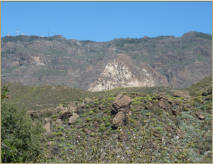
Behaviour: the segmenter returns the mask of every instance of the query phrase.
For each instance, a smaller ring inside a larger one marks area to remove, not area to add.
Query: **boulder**
[[[75,122],[79,116],[77,113],[73,113],[73,114],[69,119],[68,123],[71,124]]]
[[[112,126],[116,128],[123,125],[125,120],[125,116],[124,112],[121,111],[117,113],[113,119],[112,124],[114,125]]]
[[[159,106],[160,108],[167,109],[167,106],[163,100],[160,100],[159,102]]]
[[[127,123],[128,117],[130,117],[131,113],[130,110],[131,98],[125,95],[119,94],[115,99],[112,105],[113,109],[112,110],[112,114],[116,114],[114,118],[113,119],[113,123],[112,121],[113,126],[111,127],[116,128],[123,125]]]
[[[116,114],[118,112],[120,108],[124,108],[129,109],[130,107],[131,102],[131,98],[130,97],[125,95],[119,94],[115,99],[112,105],[113,109],[115,112]]]
[[[195,113],[196,117],[201,120],[204,120],[205,118],[202,114],[198,113]]]

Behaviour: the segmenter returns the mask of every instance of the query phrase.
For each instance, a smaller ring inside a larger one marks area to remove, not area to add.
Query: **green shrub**
[[[26,111],[19,109],[16,108],[7,103],[7,95],[8,89],[7,87],[3,87],[2,92],[2,97],[1,95],[2,100],[1,113],[2,114],[1,145],[2,149],[1,154],[2,162],[8,162],[6,163],[13,162],[35,162],[42,161],[44,158],[44,151],[41,146],[41,137],[40,137],[43,131],[40,124],[36,123],[37,122],[32,122],[31,118],[26,114]]]
[[[88,117],[87,116],[86,121],[88,121],[88,122],[92,120],[92,118]]]
[[[56,115],[52,115],[51,117],[53,121],[56,121],[58,116]]]

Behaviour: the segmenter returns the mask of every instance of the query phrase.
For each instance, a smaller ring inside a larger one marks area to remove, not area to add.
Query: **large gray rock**
[[[116,128],[123,125],[124,123],[125,117],[125,113],[121,111],[117,113],[113,119],[113,123],[112,121],[113,127],[115,127]]]
[[[112,123],[114,128],[116,128],[123,125],[128,122],[128,117],[129,117],[131,112],[130,111],[131,98],[125,95],[124,95],[121,94],[116,97],[114,102],[113,103],[112,108],[113,106],[112,113],[115,114],[116,114],[114,118],[113,119]]]
[[[119,94],[115,99],[112,105],[113,109],[113,112],[118,113],[116,112],[121,111],[121,108],[128,110],[130,109],[131,99],[130,97],[125,95]]]

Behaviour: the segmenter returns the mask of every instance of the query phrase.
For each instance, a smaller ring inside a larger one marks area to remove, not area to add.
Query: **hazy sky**
[[[211,2],[1,2],[1,35],[4,36],[8,34],[15,35],[23,33],[27,35],[35,35],[50,36],[59,34],[65,37],[65,38],[83,40],[106,41],[116,38],[124,38],[129,37],[140,38],[144,36],[148,36],[153,37],[163,35],[167,35],[180,36],[184,33],[191,31],[197,31],[212,34],[212,6]]]

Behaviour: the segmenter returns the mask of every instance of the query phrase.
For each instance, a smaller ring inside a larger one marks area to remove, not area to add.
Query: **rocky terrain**
[[[59,35],[50,37],[28,36],[21,35],[19,36],[7,36],[2,38],[1,46],[2,48],[2,79],[11,82],[19,82],[28,85],[38,85],[42,84],[55,85],[62,85],[92,91],[101,91],[121,87],[142,87],[165,86],[176,88],[181,88],[188,87],[192,84],[211,74],[212,54],[212,39],[211,35],[197,32],[189,32],[180,37],[167,36],[163,36],[152,38],[147,37],[136,39],[130,38],[122,39],[116,39],[106,42],[81,41],[70,39],[66,39]]]
[[[37,121],[41,122],[45,131],[41,140],[42,144],[45,149],[45,159],[43,162],[131,162],[139,163],[148,162],[167,162],[171,163],[180,162],[190,162],[211,163],[212,157],[212,78],[208,77],[188,88],[182,89],[173,89],[162,87],[157,87],[145,88],[141,87],[129,88],[119,88],[104,92],[91,92],[76,90],[71,90],[58,86],[54,88],[46,86],[32,88],[29,86],[21,87],[17,84],[9,84],[9,95],[10,103],[19,106],[26,104],[27,113],[33,121]],[[52,106],[45,106],[46,102],[38,99],[35,95],[48,96],[53,92],[63,99],[52,97],[48,97],[49,103],[52,102]],[[32,109],[39,101],[40,107]],[[26,98],[17,99],[17,94]],[[26,93],[28,98],[20,93]],[[27,92],[27,87],[32,92]],[[68,97],[66,92],[70,93]]]
[[[131,38],[117,39],[106,42],[80,41],[71,39],[66,39],[59,35],[50,37],[28,36],[7,36],[2,38],[2,92],[1,96],[2,104],[2,134],[1,139],[2,155],[2,162],[79,162],[103,162],[150,163],[154,162],[183,163],[212,163],[212,44],[212,35],[196,32],[189,32],[180,37],[166,36],[151,38],[147,37],[135,39]]]

